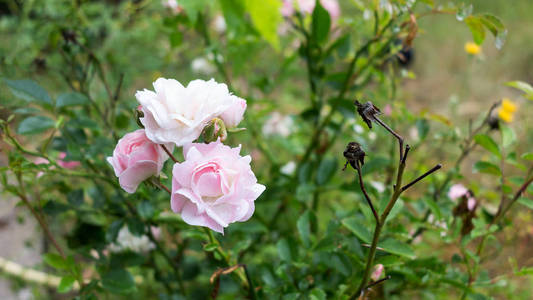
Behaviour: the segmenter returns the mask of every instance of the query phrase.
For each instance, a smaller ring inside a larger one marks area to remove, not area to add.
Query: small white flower
[[[296,164],[294,161],[290,161],[279,169],[282,174],[288,175],[292,175],[296,169]]]
[[[227,27],[226,24],[224,17],[221,15],[217,15],[214,19],[213,23],[215,31],[216,31],[219,33],[223,33],[225,32]]]
[[[377,135],[376,133],[372,131],[373,132],[369,132],[368,136],[371,141],[376,140],[377,136]]]
[[[137,236],[133,235],[129,230],[127,226],[123,226],[120,230],[115,243],[114,243],[109,246],[109,250],[114,253],[126,251],[131,251],[141,253],[149,252],[151,250],[155,248],[155,246],[149,239],[147,235]]]
[[[383,193],[385,191],[385,187],[383,183],[382,182],[372,181],[370,183],[379,193]]]
[[[278,112],[273,112],[270,117],[265,123],[262,128],[263,135],[273,135],[277,134],[283,137],[287,137],[291,134],[293,125],[293,119],[288,116],[284,116]]]
[[[372,11],[369,9],[365,9],[363,13],[363,19],[367,21],[371,19],[373,15]]]
[[[162,5],[168,9],[170,9],[174,14],[178,14],[182,9],[177,0],[162,0]]]
[[[199,57],[192,60],[191,65],[191,70],[196,73],[208,75],[213,74],[216,70],[215,66],[207,59],[203,57]]]
[[[364,132],[364,128],[362,126],[358,124],[354,124],[353,129],[356,133],[360,134]]]

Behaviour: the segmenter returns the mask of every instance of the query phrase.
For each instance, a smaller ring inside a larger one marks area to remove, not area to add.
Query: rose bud
[[[139,184],[143,181],[152,176],[158,176],[162,169],[164,162],[168,159],[168,155],[164,151],[160,145],[154,143],[147,138],[143,128],[127,134],[119,140],[117,145],[113,152],[113,156],[106,159],[112,166],[116,175],[119,179],[119,184],[126,192],[131,193],[135,192]],[[167,147],[172,151],[174,146],[168,143]]]
[[[204,129],[202,133],[203,139],[204,137],[204,142],[212,142],[217,140],[220,139],[220,141],[224,141],[227,137],[227,132],[225,124],[222,120],[218,118],[213,118]]]
[[[357,108],[357,111],[369,128],[372,128],[372,121],[375,121],[374,116],[381,114],[381,113],[380,109],[376,107],[373,103],[369,101],[363,104],[356,100],[355,99],[354,104]]]

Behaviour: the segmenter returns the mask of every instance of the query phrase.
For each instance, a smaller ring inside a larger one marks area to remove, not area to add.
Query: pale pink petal
[[[132,166],[131,166],[122,173],[119,178],[119,183],[124,190],[129,193],[135,192],[139,184],[146,179],[153,175],[157,172],[157,164],[152,161],[141,161]]]

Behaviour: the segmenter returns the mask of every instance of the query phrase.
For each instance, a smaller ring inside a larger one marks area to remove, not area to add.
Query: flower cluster
[[[222,143],[227,135],[226,127],[235,127],[242,121],[246,106],[246,101],[230,93],[226,85],[215,81],[193,80],[186,87],[173,79],[158,78],[154,83],[154,91],[148,90],[138,91],[135,96],[140,104],[139,122],[144,128],[127,134],[119,140],[112,157],[108,157],[108,161],[112,166],[122,188],[129,193],[134,193],[140,183],[154,176],[159,176],[165,162],[171,156],[175,163],[172,172],[171,209],[180,215],[185,222],[191,225],[204,226],[221,233],[231,223],[249,220],[254,211],[254,201],[265,191],[265,186],[259,184],[250,166],[251,156],[240,156],[240,146],[232,148]],[[183,147],[184,161],[179,162],[171,155],[175,146]],[[202,136],[204,144],[196,142]]]

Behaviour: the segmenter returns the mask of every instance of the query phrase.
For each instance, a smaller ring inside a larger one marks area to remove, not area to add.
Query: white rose
[[[186,88],[176,80],[172,79],[159,78],[153,84],[155,91],[146,90],[138,91],[135,95],[145,116],[139,119],[144,126],[147,137],[155,143],[174,143],[178,146],[182,146],[197,139],[208,122],[218,116],[224,121],[223,113],[242,107],[242,103],[245,100],[231,94],[225,84],[216,82],[212,79],[208,81],[200,80],[191,81]],[[235,122],[235,119],[227,121]],[[229,124],[235,126],[238,124]]]

